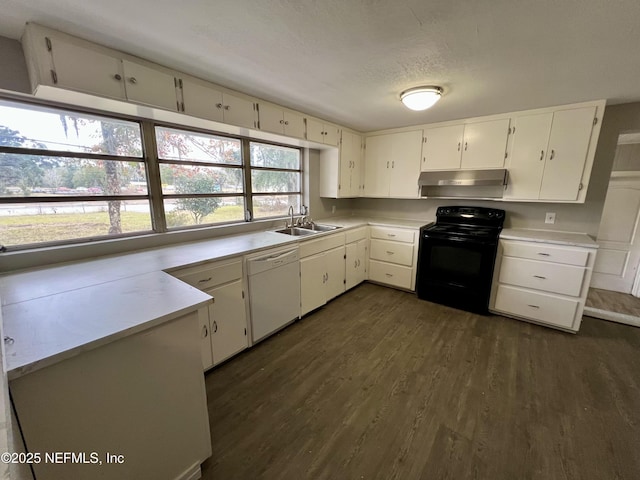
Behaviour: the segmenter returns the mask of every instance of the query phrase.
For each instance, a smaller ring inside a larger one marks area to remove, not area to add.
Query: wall
[[[526,228],[584,232],[595,238],[598,230],[619,134],[640,129],[640,102],[606,107],[595,157],[588,193],[584,204],[536,203],[489,201],[430,199],[402,200],[376,199],[358,199],[353,202],[353,207],[356,214],[418,219],[427,222],[434,221],[436,208],[441,205],[473,205],[503,209],[507,212],[505,227]],[[545,212],[556,212],[556,224],[544,224]]]
[[[0,63],[2,66],[0,69],[0,89],[23,93],[30,93],[30,88],[26,64],[20,42],[16,40],[0,36]]]

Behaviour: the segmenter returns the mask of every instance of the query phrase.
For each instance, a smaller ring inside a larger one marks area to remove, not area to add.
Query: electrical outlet
[[[548,224],[555,224],[556,217],[556,213],[554,212],[547,212],[545,218],[545,223]]]
[[[335,214],[336,210],[336,206],[334,205],[332,205],[332,214]]]

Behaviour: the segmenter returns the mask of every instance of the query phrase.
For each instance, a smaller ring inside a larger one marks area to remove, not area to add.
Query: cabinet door
[[[205,307],[199,309],[197,313],[200,331],[201,347],[201,357],[204,371],[210,368],[213,366],[212,343],[211,339],[210,318],[209,308]]]
[[[424,131],[425,142],[422,157],[422,163],[421,170],[425,171],[432,170],[443,170],[456,169],[460,168],[464,125],[454,125],[452,126],[432,128]]]
[[[125,92],[121,59],[88,49],[64,40],[51,38],[52,48],[51,52],[56,78],[54,84],[60,87],[119,99],[125,99]]]
[[[363,239],[346,245],[345,274],[346,281],[345,286],[346,290],[350,289],[363,282],[366,278],[366,250],[367,240]]]
[[[357,284],[361,283],[367,279],[367,258],[368,242],[365,238],[357,242],[357,260],[358,258],[357,266],[358,270],[357,275]]]
[[[543,178],[540,193],[540,200],[557,200],[572,201],[577,200],[585,165],[595,116],[596,107],[585,107],[575,109],[558,111],[554,113]]]
[[[422,130],[405,132],[392,135],[392,150],[391,165],[389,183],[389,196],[397,198],[419,198],[418,178],[420,173],[420,161],[422,149]]]
[[[354,173],[357,162],[358,168],[358,175],[360,164],[359,159],[361,140],[361,136],[345,131],[342,134],[342,141],[340,147],[339,193],[339,197],[351,197],[358,196],[359,190],[359,180]]]
[[[464,131],[463,148],[461,164],[461,168],[465,169],[488,168],[500,168],[504,167],[506,149],[510,123],[510,119],[503,119],[469,124],[465,124]]]
[[[326,278],[325,257],[323,252],[300,260],[301,288],[301,316],[325,304],[326,302],[326,296],[325,292],[326,286]]]
[[[174,76],[127,60],[123,60],[126,94],[129,101],[155,106],[170,110],[177,111],[177,98],[175,80]]]
[[[219,122],[223,122],[223,113],[222,92],[213,88],[208,87],[192,81],[183,79],[182,82],[182,94],[184,106],[184,113],[192,116],[211,120]]]
[[[259,103],[259,124],[260,130],[283,134],[285,129],[284,122],[284,114],[283,110],[275,105],[264,103]]]
[[[389,197],[389,169],[391,164],[392,150],[392,140],[391,135],[380,135],[366,138],[365,159],[365,171],[364,190],[365,196],[372,197]]]
[[[319,143],[324,143],[324,126],[322,122],[319,122],[311,118],[306,118],[306,138],[311,141]]]
[[[285,111],[284,114],[284,131],[285,135],[292,137],[301,138],[305,138],[305,131],[304,116],[294,113]]]
[[[514,121],[515,130],[512,141],[511,151],[506,163],[509,174],[507,189],[505,193],[506,198],[529,200],[538,200],[545,164],[545,159],[553,115],[551,112],[546,114],[525,115],[516,117]]]
[[[223,93],[223,106],[224,112],[223,114],[225,123],[248,128],[256,128],[257,124],[255,117],[255,105],[252,101],[227,93]]]
[[[363,147],[363,138],[357,134],[353,140],[357,139],[352,146],[353,148],[352,156],[353,165],[351,171],[351,197],[358,197],[362,195],[363,171],[363,156],[364,152]]]
[[[213,354],[213,363],[217,364],[248,347],[248,343],[246,331],[247,323],[245,304],[241,279],[236,281],[207,291],[214,299],[214,303],[209,306],[211,330],[211,339]]]
[[[348,290],[352,288],[358,284],[358,271],[359,273],[358,264],[358,242],[354,242],[346,245],[345,250],[346,254],[345,265],[345,289]]]
[[[326,299],[327,301],[341,294],[345,291],[345,247],[342,246],[325,252],[326,284]]]
[[[324,134],[324,138],[323,142],[329,145],[338,146],[340,139],[340,131],[338,127],[331,125],[324,124],[323,127]]]

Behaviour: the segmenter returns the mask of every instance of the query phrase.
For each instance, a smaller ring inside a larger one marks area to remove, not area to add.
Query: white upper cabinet
[[[367,137],[365,153],[365,171],[364,190],[365,196],[378,197],[409,198],[419,198],[419,192],[417,183],[420,171],[423,138],[421,129],[416,131],[404,132]]]
[[[248,128],[256,128],[257,124],[255,103],[250,100],[214,88],[206,82],[195,79],[183,78],[179,81],[182,93],[182,111],[188,115]]]
[[[540,192],[540,199],[555,201],[561,200],[576,201],[583,186],[581,182],[586,160],[596,112],[596,107],[585,107],[576,109],[559,111],[554,113],[547,154],[547,159]]]
[[[223,117],[224,123],[249,128],[256,128],[256,110],[255,103],[248,99],[225,92],[223,92]]]
[[[388,197],[389,193],[389,182],[388,171],[390,164],[390,159],[393,152],[392,135],[378,135],[366,138],[365,156],[364,171],[365,169],[364,182],[364,196],[369,197]]]
[[[128,100],[137,103],[160,107],[169,110],[178,110],[176,87],[176,80],[174,76],[146,66],[126,60],[122,60],[123,66],[126,95]]]
[[[191,116],[236,126],[267,131],[301,139],[307,138],[306,132],[308,123],[310,131],[308,140],[338,147],[340,139],[340,127],[304,115],[251,97],[146,61],[40,25],[28,23],[22,41],[33,93],[45,98],[60,100],[60,88],[184,113]],[[77,98],[69,94],[67,102],[72,103]],[[258,101],[262,110],[259,119],[258,110]],[[120,111],[115,105],[113,110]]]
[[[596,147],[592,138],[597,109],[596,105],[577,108],[560,110],[553,112],[528,115],[519,115],[514,118],[514,131],[510,154],[506,164],[509,174],[509,183],[504,198],[512,200],[567,201],[585,201],[581,192],[586,186],[593,159],[593,152],[589,149]]]
[[[87,93],[95,93],[107,97],[119,99],[126,99],[125,92],[123,66],[119,58],[86,48],[70,40],[46,37],[41,39],[50,49],[52,61],[51,80],[53,84],[60,87]]]
[[[509,176],[508,186],[504,197],[532,200],[538,200],[545,164],[545,157],[552,123],[553,113],[542,113],[538,114],[517,116],[514,120],[514,131],[510,155],[507,161]]]
[[[183,112],[187,114],[195,117],[207,119],[219,122],[223,122],[223,105],[222,92],[212,88],[203,82],[183,78],[181,79],[182,87],[182,104]]]
[[[466,124],[464,127],[464,134],[462,152],[461,169],[501,168],[504,166],[510,122],[509,118]]]
[[[305,138],[305,126],[304,117],[299,114],[285,110],[277,105],[264,102],[259,102],[258,106],[259,122],[259,128],[262,130],[285,135],[292,137],[301,138]]]
[[[356,197],[360,195],[362,183],[361,173],[361,169],[363,153],[362,136],[343,130],[340,148],[339,197]]]
[[[320,197],[341,198],[357,197],[361,195],[362,189],[363,138],[358,134],[343,130],[341,134],[340,146],[338,150],[332,149],[325,149],[320,151]]]
[[[306,120],[306,130],[307,140],[330,145],[338,146],[340,138],[340,130],[337,126],[322,122],[322,121],[307,117]]]
[[[508,139],[510,118],[503,119],[429,128],[425,129],[425,141],[422,156],[421,171],[463,169],[503,168]]]
[[[432,170],[444,170],[457,169],[461,167],[462,148],[464,125],[453,125],[426,129],[424,132],[425,139],[423,149],[421,170],[425,171]]]
[[[394,134],[392,149],[391,165],[389,183],[389,196],[395,198],[419,198],[418,179],[420,172],[420,159],[422,150],[423,136],[422,130],[406,132]]]

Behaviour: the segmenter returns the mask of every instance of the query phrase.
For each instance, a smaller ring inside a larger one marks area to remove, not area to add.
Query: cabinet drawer
[[[401,243],[376,239],[372,239],[370,245],[370,259],[379,260],[401,265],[412,266],[413,254],[413,244]]]
[[[391,228],[389,227],[385,227],[372,226],[370,229],[370,234],[371,238],[375,238],[380,239],[389,240],[406,243],[413,243],[414,241],[415,232],[412,230]]]
[[[194,267],[179,270],[172,273],[173,276],[198,289],[203,290],[235,280],[242,278],[242,262],[238,260],[233,262],[223,263],[208,263]]]
[[[573,325],[579,304],[579,300],[559,297],[538,292],[530,291],[504,285],[500,285],[497,292],[495,304],[495,309],[500,311],[566,328],[571,329]]]
[[[589,258],[589,251],[577,248],[555,246],[539,243],[526,243],[514,241],[502,240],[501,243],[504,256],[524,258],[579,266],[587,266]]]
[[[345,242],[345,233],[341,232],[325,236],[319,239],[304,241],[300,242],[299,248],[300,258],[302,258],[322,252],[337,247],[344,246]]]
[[[586,272],[585,268],[568,265],[510,257],[503,257],[500,269],[499,282],[503,283],[561,294],[579,297],[582,291],[584,278]]]
[[[401,266],[374,260],[370,260],[369,265],[369,279],[373,281],[395,286],[406,289],[411,289],[411,282],[413,274],[413,269],[409,267]]]
[[[363,239],[367,238],[367,227],[361,227],[355,229],[349,230],[345,232],[346,239],[345,242],[350,243]]]

